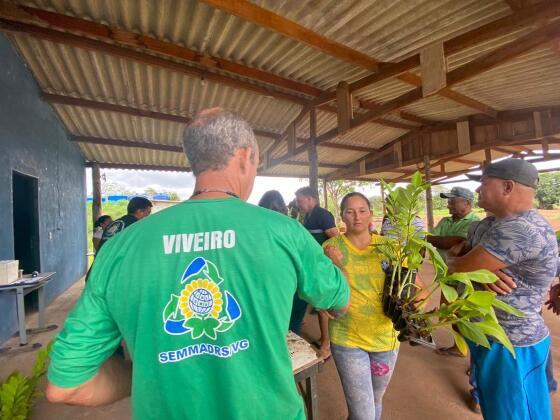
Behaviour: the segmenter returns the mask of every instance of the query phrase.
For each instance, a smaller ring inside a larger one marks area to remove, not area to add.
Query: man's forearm
[[[459,236],[435,236],[429,235],[426,239],[428,242],[437,248],[447,250],[460,242],[464,241],[464,238]]]
[[[109,404],[131,395],[132,364],[119,357],[111,357],[105,361],[96,375],[84,384],[71,388],[62,388],[49,383],[46,392],[47,399],[51,402],[85,406],[96,406]]]

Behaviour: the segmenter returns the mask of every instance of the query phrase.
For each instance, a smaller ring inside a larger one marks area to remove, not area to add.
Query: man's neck
[[[521,214],[533,209],[533,206],[518,206],[520,207],[509,209],[501,209],[493,212],[494,215],[497,220],[502,219],[513,216]]]
[[[452,215],[452,219],[453,221],[457,221],[462,219],[467,216],[470,212],[470,211],[468,212],[463,215]]]
[[[236,178],[231,176],[225,171],[205,171],[197,176],[194,191],[196,194],[191,197],[191,199],[208,199],[223,198],[235,196],[239,197],[241,194],[241,188],[236,181]]]

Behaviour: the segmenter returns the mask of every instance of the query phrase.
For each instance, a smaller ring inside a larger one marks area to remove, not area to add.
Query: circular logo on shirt
[[[221,276],[215,264],[198,256],[187,267],[180,282],[184,285],[178,295],[172,294],[163,312],[164,331],[168,334],[173,335],[190,334],[194,340],[205,336],[215,340],[218,333],[223,333],[229,330],[242,315],[241,309],[237,301],[229,291],[221,289],[224,280]]]
[[[121,220],[117,220],[107,227],[108,228],[104,231],[103,236],[106,238],[110,238],[114,236],[114,235],[118,233],[125,228],[125,222]]]

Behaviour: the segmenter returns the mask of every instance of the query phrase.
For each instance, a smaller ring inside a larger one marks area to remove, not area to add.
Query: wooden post
[[[383,184],[381,183],[378,185],[380,186],[380,190],[382,203],[382,208],[383,216],[387,215],[386,214],[385,197]]]
[[[312,144],[310,146],[308,150],[309,165],[309,183],[310,187],[314,190],[318,197],[318,171],[317,152],[317,148],[314,139],[311,139]]]
[[[323,178],[323,188],[324,204],[324,208],[327,209],[328,207],[328,197],[327,186],[327,182],[328,182],[326,178]]]
[[[485,160],[483,164],[483,167],[485,167],[492,163],[492,156],[491,149],[487,148],[486,150],[485,148]]]
[[[342,135],[343,134],[350,129],[351,121],[353,117],[352,100],[352,96],[350,92],[348,83],[344,82],[340,82],[337,86],[336,92],[337,102],[337,114],[338,130],[338,134]]]
[[[93,224],[101,216],[102,212],[102,199],[101,192],[100,169],[98,163],[93,163],[92,168],[92,193],[93,197],[92,206],[92,212]]]
[[[426,209],[427,215],[428,231],[432,231],[434,227],[433,207],[431,186],[426,189]],[[431,182],[430,164],[430,160],[428,155],[424,155],[424,161],[425,181],[429,183]]]
[[[318,198],[318,160],[317,156],[316,135],[316,111],[313,107],[310,111],[310,147],[308,148],[309,170],[309,181],[310,187],[314,190]]]

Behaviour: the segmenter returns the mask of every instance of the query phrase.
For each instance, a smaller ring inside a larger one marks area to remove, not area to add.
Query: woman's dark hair
[[[94,226],[95,228],[99,227],[106,221],[112,217],[108,215],[102,215],[95,221]]]
[[[367,204],[369,210],[370,209],[371,211],[371,205],[369,200],[364,194],[357,192],[351,192],[344,196],[340,204],[341,214],[342,215],[346,207],[347,200],[353,197],[359,197],[363,199]]]
[[[276,211],[281,213],[287,215],[288,211],[287,207],[283,198],[281,194],[276,190],[271,190],[264,193],[260,200],[258,204],[261,207]]]

